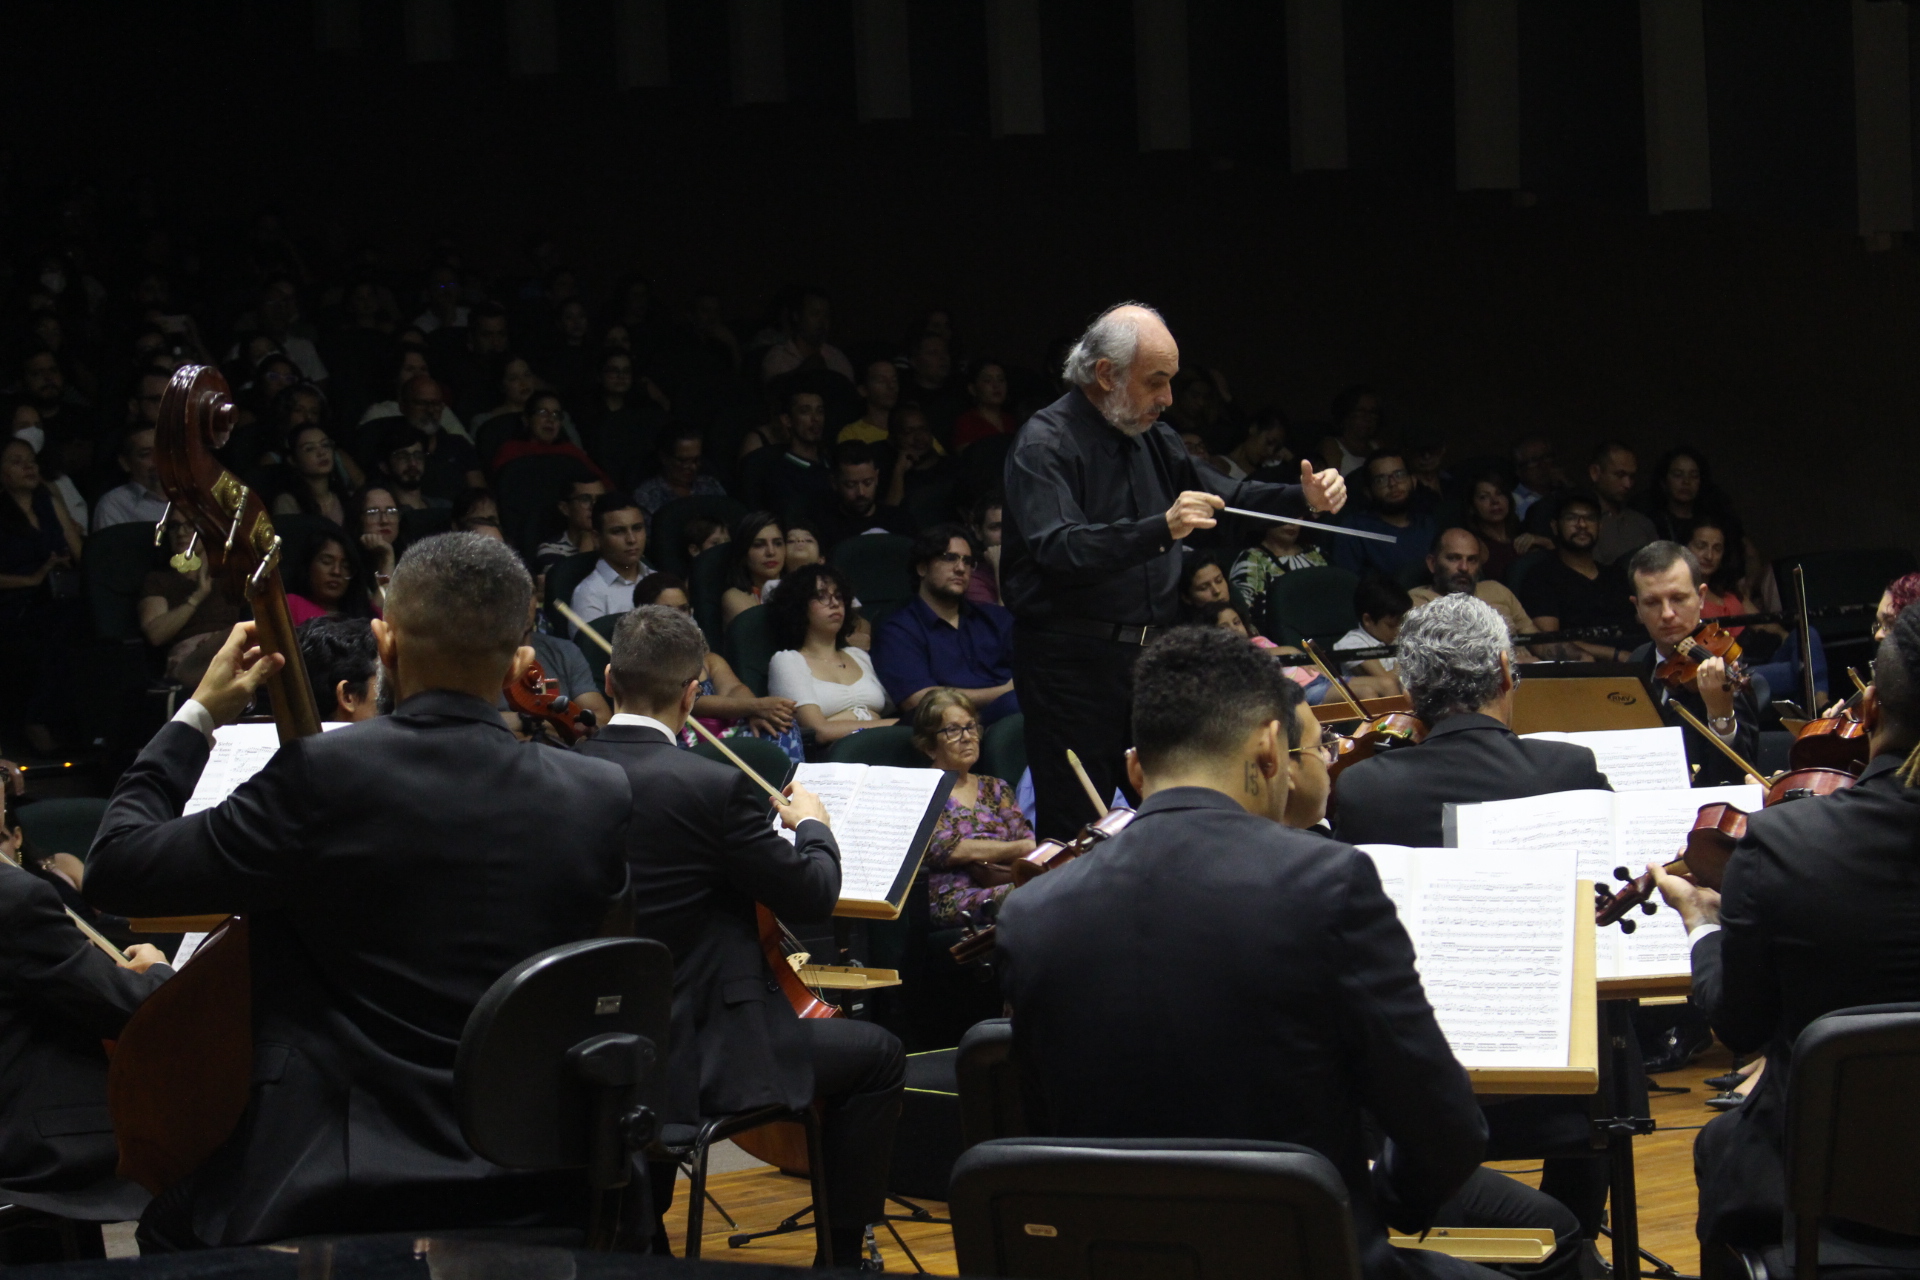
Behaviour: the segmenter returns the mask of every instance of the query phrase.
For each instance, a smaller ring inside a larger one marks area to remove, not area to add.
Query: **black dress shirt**
[[[1042,622],[1060,617],[1133,625],[1172,625],[1179,616],[1180,541],[1171,536],[1165,514],[1182,491],[1203,490],[1224,497],[1229,505],[1297,517],[1309,515],[1301,486],[1232,480],[1194,464],[1173,428],[1159,421],[1140,437],[1128,437],[1109,423],[1078,388],[1035,414],[1019,432],[1006,463],[1002,580],[1003,602],[1021,621]]]

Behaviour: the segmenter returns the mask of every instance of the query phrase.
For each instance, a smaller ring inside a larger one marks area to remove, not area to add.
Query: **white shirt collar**
[[[622,577],[603,557],[596,562],[594,573],[604,584],[609,585],[618,582],[628,586],[637,585],[640,577],[644,574],[646,567],[644,563],[637,569],[634,577],[630,579]]]
[[[633,713],[615,713],[608,721],[609,726],[630,726],[647,728],[659,732],[670,741],[679,741],[679,736],[665,724],[651,717]]]

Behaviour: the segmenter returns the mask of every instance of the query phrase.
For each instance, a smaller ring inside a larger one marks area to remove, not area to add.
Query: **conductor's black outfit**
[[[1475,803],[1581,790],[1613,790],[1588,748],[1570,743],[1523,739],[1493,716],[1462,712],[1437,721],[1421,744],[1399,747],[1348,767],[1336,778],[1335,835],[1352,844],[1393,844],[1421,847],[1443,847],[1443,813],[1446,803]],[[1505,1101],[1489,1107],[1491,1159],[1549,1157],[1540,1188],[1572,1209],[1586,1235],[1596,1234],[1607,1193],[1606,1167],[1586,1152],[1592,1135],[1590,1105],[1586,1098],[1539,1096]]]
[[[1369,1280],[1452,1273],[1466,1264],[1391,1248],[1385,1226],[1420,1231],[1476,1171],[1487,1131],[1466,1076],[1441,1032],[1414,968],[1412,946],[1369,858],[1345,845],[1296,832],[1250,814],[1223,793],[1185,786],[1153,794],[1127,829],[1087,856],[1034,881],[1007,898],[999,919],[998,954],[1012,1010],[1014,1049],[1039,1133],[1052,1136],[1245,1138],[1303,1143],[1328,1157],[1348,1185],[1363,1270]],[[1361,1113],[1369,1112],[1388,1139],[1382,1158],[1370,1171]]]
[[[1570,790],[1612,790],[1589,749],[1570,743],[1522,739],[1496,718],[1478,713],[1461,713],[1439,720],[1420,744],[1395,748],[1342,769],[1335,782],[1335,837],[1351,844],[1381,843],[1435,848],[1443,845],[1443,810],[1446,803],[1471,803],[1519,798]]]
[[[1707,709],[1696,688],[1671,688],[1655,678],[1653,674],[1661,658],[1651,640],[1635,649],[1629,659],[1652,692],[1664,723],[1681,727],[1689,766],[1697,768],[1692,784],[1699,786],[1739,785],[1747,781],[1742,771],[1732,760],[1672,710],[1674,703],[1683,706],[1711,731]],[[1734,690],[1736,726],[1732,738],[1724,741],[1743,758],[1754,762],[1758,747],[1760,707],[1751,688]]]
[[[105,1093],[108,1063],[100,1042],[117,1038],[131,1014],[172,972],[163,964],[139,973],[119,966],[87,940],[71,922],[54,887],[29,871],[0,861],[0,1199],[44,1192],[70,1197],[75,1203],[103,1207],[124,1204],[136,1215],[146,1196],[113,1176],[118,1156]]]
[[[178,1247],[251,1243],[308,1234],[575,1223],[583,1211],[579,1175],[511,1174],[478,1158],[463,1140],[454,1105],[453,1059],[469,1013],[495,980],[522,960],[560,944],[596,935],[625,895],[629,793],[624,773],[605,763],[515,740],[492,705],[466,694],[431,690],[408,698],[389,716],[291,742],[217,808],[179,817],[210,754],[206,735],[179,720],[162,728],[119,781],[88,860],[87,899],[125,915],[245,914],[251,926],[254,1063],[251,1105],[235,1132],[197,1172],[155,1200],[143,1219],[144,1241]]]
[[[1019,431],[1006,461],[1001,598],[1015,616],[1013,671],[1025,718],[1026,750],[1036,790],[1038,835],[1069,837],[1095,816],[1064,755],[1074,748],[1103,798],[1125,784],[1124,753],[1130,743],[1132,664],[1158,631],[1178,621],[1181,541],[1171,536],[1165,514],[1182,491],[1208,490],[1236,506],[1296,517],[1309,515],[1301,486],[1235,480],[1194,464],[1171,426],[1158,421],[1141,436],[1130,438],[1109,423],[1078,388],[1035,414]]]
[[[772,829],[768,799],[742,771],[684,750],[653,722],[620,714],[580,751],[618,764],[626,773],[634,797],[629,859],[636,933],[665,942],[676,966],[667,1122],[691,1125],[710,1117],[778,1103],[797,1110],[823,1098],[826,1177],[834,1232],[857,1231],[881,1218],[904,1077],[901,1043],[886,1029],[845,1018],[801,1020],[781,993],[757,940],[756,901],[788,920],[824,920],[837,902],[841,879],[837,844],[825,823],[801,821],[791,844]],[[661,1209],[671,1202],[673,1171],[667,1167],[652,1180]]]
[[[1743,1105],[1709,1122],[1694,1145],[1699,1197],[1698,1233],[1703,1249],[1720,1242],[1759,1246],[1781,1240],[1784,1208],[1784,1142],[1787,1087],[1795,1038],[1815,1018],[1838,1009],[1871,1004],[1920,1001],[1920,874],[1916,874],[1916,852],[1920,850],[1920,792],[1898,778],[1899,753],[1873,758],[1855,787],[1828,796],[1781,803],[1754,814],[1728,865],[1721,893],[1720,929],[1696,935],[1691,952],[1693,998],[1724,1043],[1737,1054],[1765,1053],[1767,1068]]]

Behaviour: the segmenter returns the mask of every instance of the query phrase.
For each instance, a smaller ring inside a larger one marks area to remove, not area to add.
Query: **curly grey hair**
[[[1447,716],[1475,710],[1500,694],[1502,657],[1512,651],[1506,623],[1494,608],[1468,592],[1441,596],[1408,612],[1398,636],[1397,673],[1413,704],[1414,714],[1431,726]]]
[[[1141,302],[1125,301],[1113,305],[1096,317],[1070,350],[1063,364],[1062,376],[1068,384],[1085,389],[1097,382],[1095,367],[1100,359],[1112,361],[1115,380],[1124,380],[1137,351],[1139,332],[1137,321],[1114,314],[1126,308],[1139,308],[1159,319],[1159,312]]]

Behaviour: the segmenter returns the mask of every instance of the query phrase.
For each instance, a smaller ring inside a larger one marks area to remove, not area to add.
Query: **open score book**
[[[830,814],[831,828],[840,851],[842,887],[834,915],[895,919],[901,912],[953,783],[953,775],[938,769],[839,763],[805,763],[795,769],[790,780],[818,794]]]

